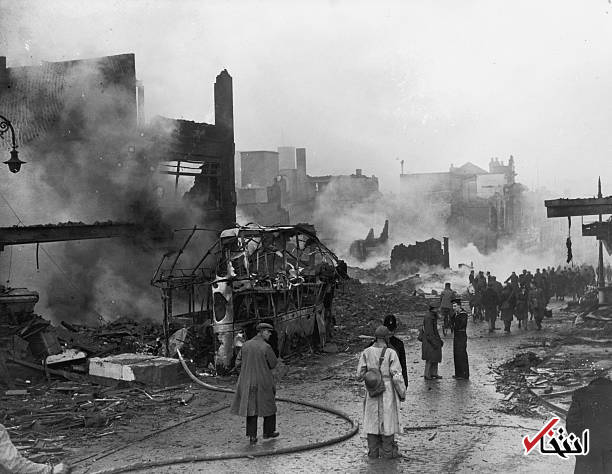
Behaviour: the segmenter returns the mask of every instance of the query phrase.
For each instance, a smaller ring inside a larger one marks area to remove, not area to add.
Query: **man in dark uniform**
[[[452,376],[456,379],[469,379],[469,367],[467,351],[467,336],[466,331],[468,319],[468,313],[462,308],[461,299],[457,298],[452,300],[452,304],[454,313],[454,327],[453,352],[455,371],[455,375]]]
[[[487,287],[483,294],[482,299],[482,303],[485,313],[485,318],[489,323],[489,332],[492,333],[495,329],[495,322],[497,317],[498,311],[499,299],[498,294],[494,286],[493,280]]]
[[[392,348],[396,351],[402,370],[402,374],[405,386],[408,387],[408,381],[406,361],[405,346],[401,339],[400,339],[395,336],[395,331],[397,328],[397,322],[396,317],[392,314],[388,314],[384,319],[383,325],[388,329],[390,334],[388,338],[388,346]],[[368,347],[372,346],[377,341],[375,339]]]
[[[612,382],[610,378],[600,377],[590,382],[588,386],[578,389],[573,393],[572,402],[567,415],[566,422],[567,431],[580,438],[584,429],[589,429],[589,451],[587,455],[576,456],[575,474],[592,473],[602,474],[612,472]]]
[[[504,283],[510,283],[511,287],[516,290],[518,289],[519,285],[519,278],[514,271],[513,271],[510,276],[506,279]]]
[[[402,370],[402,374],[405,386],[408,387],[408,381],[405,350],[404,343],[400,339],[395,336],[395,331],[397,327],[397,322],[396,317],[392,314],[390,314],[385,317],[383,324],[390,330],[389,344],[397,353]]]

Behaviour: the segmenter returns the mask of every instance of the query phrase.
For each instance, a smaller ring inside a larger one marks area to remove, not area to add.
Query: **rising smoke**
[[[568,233],[567,219],[547,219],[543,200],[554,198],[554,194],[544,190],[533,191],[525,190],[522,199],[522,212],[514,234],[500,238],[497,248],[487,253],[480,252],[471,238],[483,232],[481,227],[464,228],[459,231],[449,224],[450,207],[439,201],[433,202],[418,198],[393,195],[376,195],[360,202],[348,202],[340,198],[334,188],[320,193],[314,219],[317,230],[327,244],[352,267],[374,270],[369,281],[381,281],[392,283],[418,274],[437,276],[426,285],[439,289],[442,283],[449,280],[458,289],[465,288],[470,265],[476,270],[489,271],[503,281],[514,271],[518,273],[525,269],[535,272],[536,268],[566,266],[567,253],[565,244]],[[443,236],[448,236],[450,241],[450,270],[439,267],[410,267],[394,274],[390,270],[389,260],[392,247],[401,243],[407,245],[433,238],[442,241]],[[374,229],[375,238],[381,232],[385,219],[389,219],[389,238],[388,243],[373,250],[366,261],[361,262],[352,257],[348,251],[352,241],[365,238],[370,228]],[[574,252],[574,264],[596,265],[596,239],[580,236],[580,221],[575,217],[571,233]]]
[[[162,314],[158,291],[150,286],[150,280],[162,254],[181,242],[170,242],[173,229],[192,226],[203,221],[202,212],[186,200],[173,198],[173,180],[158,174],[159,156],[154,144],[145,133],[135,130],[133,89],[108,82],[107,62],[87,61],[70,68],[64,79],[61,100],[63,106],[57,123],[61,124],[31,143],[21,147],[22,155],[29,162],[25,167],[24,185],[18,187],[11,185],[7,199],[14,204],[22,223],[26,225],[72,221],[90,224],[107,221],[136,223],[141,228],[136,239],[107,239],[42,245],[40,271],[33,275],[33,255],[28,248],[17,251],[24,261],[12,268],[10,285],[33,283],[43,298],[36,310],[49,319],[91,323],[101,317],[108,321],[123,316],[134,318],[150,317],[158,320]],[[163,141],[173,130],[165,130],[166,137],[158,135]],[[34,68],[30,74],[40,74],[40,68]],[[36,110],[44,109],[43,104],[36,104]]]

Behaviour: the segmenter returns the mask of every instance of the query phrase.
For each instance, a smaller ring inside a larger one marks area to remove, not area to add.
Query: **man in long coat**
[[[443,330],[446,335],[446,329],[450,328],[452,332],[452,299],[456,298],[457,296],[456,292],[451,288],[451,283],[447,282],[444,289],[441,293],[439,304],[439,310],[443,318]]]
[[[541,330],[545,311],[545,305],[543,297],[543,293],[542,289],[538,287],[532,282],[529,289],[529,309],[531,313],[533,319],[535,319],[537,330]]]
[[[453,299],[454,323],[453,352],[455,371],[454,379],[469,379],[469,367],[467,349],[467,335],[466,331],[468,319],[468,313],[462,308],[461,299],[457,298],[458,299]]]
[[[518,326],[519,328],[523,327],[524,330],[528,330],[527,326],[529,303],[529,298],[528,289],[525,287],[520,287],[517,292],[516,299],[515,314],[518,320]]]
[[[575,474],[602,474],[612,472],[612,382],[609,377],[600,377],[593,380],[585,387],[576,390],[572,396],[572,402],[567,415],[566,422],[567,431],[581,437],[584,429],[589,429],[589,451],[587,455],[576,456]]]
[[[231,407],[231,413],[237,415],[246,417],[246,432],[251,444],[257,443],[257,417],[263,417],[263,435],[264,439],[277,437],[276,424],[275,384],[272,370],[277,364],[277,358],[272,348],[267,342],[273,330],[273,325],[266,323],[259,323],[256,328],[259,333],[244,344],[236,360],[236,366],[240,372],[234,397]]]
[[[482,304],[484,309],[485,315],[485,319],[489,321],[489,333],[493,332],[495,329],[495,322],[497,317],[498,311],[499,299],[498,294],[494,286],[493,282],[491,282],[483,293],[482,300]]]
[[[438,364],[441,360],[443,342],[438,332],[437,323],[438,316],[436,311],[436,307],[430,305],[429,311],[425,316],[423,322],[422,351],[422,358],[425,362],[424,378],[428,380],[443,378],[438,373]]]
[[[380,369],[385,387],[385,391],[372,399],[367,389],[365,394],[363,417],[363,433],[367,435],[368,447],[368,456],[372,458],[392,458],[401,457],[393,435],[402,433],[399,419],[400,403],[405,397],[405,389],[401,371],[401,367],[397,353],[388,343],[390,332],[385,326],[379,326],[375,332],[375,341],[373,345],[367,348],[361,353],[357,368],[357,377],[360,381],[364,379],[367,370],[371,368],[378,368],[380,362]],[[384,349],[385,353],[382,362],[379,361]]]
[[[508,282],[503,289],[501,295],[500,304],[500,308],[501,318],[504,323],[504,331],[508,334],[511,330],[511,325],[514,315],[516,303],[516,293],[514,287]]]

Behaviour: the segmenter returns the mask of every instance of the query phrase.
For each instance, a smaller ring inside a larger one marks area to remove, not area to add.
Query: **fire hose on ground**
[[[262,450],[251,452],[228,453],[212,455],[192,455],[173,458],[167,458],[157,461],[140,462],[129,464],[123,466],[95,471],[94,474],[111,474],[141,470],[145,470],[157,467],[179,464],[212,461],[228,460],[242,458],[251,458],[293,453],[310,450],[332,445],[348,439],[358,433],[359,425],[346,414],[341,411],[320,404],[276,396],[276,401],[305,406],[335,415],[350,423],[350,429],[344,433],[329,439],[301,445],[276,449]],[[204,382],[195,376],[188,367],[179,351],[177,351],[182,367],[194,382],[208,390],[227,393],[234,393],[234,390],[213,385]],[[219,411],[230,406],[226,404],[220,408],[187,419],[141,438],[133,442],[138,442],[183,424]],[[128,444],[104,453],[100,456],[92,456],[79,460],[77,464],[91,458],[97,461],[114,453],[126,448]]]

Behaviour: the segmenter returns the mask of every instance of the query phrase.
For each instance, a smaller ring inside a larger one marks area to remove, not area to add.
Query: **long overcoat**
[[[241,368],[235,393],[231,407],[231,413],[240,416],[269,416],[276,413],[275,394],[276,390],[272,370],[277,364],[277,358],[271,346],[258,334],[244,344],[236,360],[236,365]]]
[[[500,304],[501,318],[504,321],[512,321],[514,315],[516,303],[516,298],[515,293],[513,288],[507,285],[502,291],[502,296]]]
[[[364,404],[362,435],[369,434],[377,434],[388,436],[401,433],[399,413],[400,409],[400,398],[394,386],[392,377],[401,378],[401,367],[397,353],[389,346],[386,351],[380,368],[386,390],[379,397],[372,398],[366,389]],[[378,367],[383,347],[370,346],[361,353],[357,368],[357,378],[362,380],[367,368]]]
[[[424,360],[431,362],[441,362],[443,342],[439,334],[437,326],[437,319],[436,314],[430,311],[425,316],[423,322],[422,358]]]
[[[609,379],[600,377],[590,382],[588,386],[575,390],[572,396],[572,402],[566,418],[566,430],[581,438],[584,429],[589,429],[589,453],[585,455],[576,456],[575,474],[602,474],[612,472],[612,432],[610,428],[612,421],[612,383]]]

